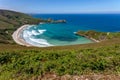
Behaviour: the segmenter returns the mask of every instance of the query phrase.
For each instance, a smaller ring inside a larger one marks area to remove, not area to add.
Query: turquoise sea
[[[25,40],[26,42],[35,46],[41,47],[52,46],[58,46],[71,45],[80,44],[93,43],[92,41],[88,39],[81,36],[78,36],[74,34],[76,32],[80,30],[85,30],[83,31],[89,30],[93,30],[107,32],[116,32],[120,31],[120,15],[118,14],[32,14],[33,17],[45,19],[51,18],[55,20],[65,19],[67,22],[68,23],[51,24],[46,24],[32,25],[28,27],[23,31],[23,35],[22,36]]]

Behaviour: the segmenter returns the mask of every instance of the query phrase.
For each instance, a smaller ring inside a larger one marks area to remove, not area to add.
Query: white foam
[[[42,34],[47,30],[37,30],[39,31],[34,30],[30,31],[29,29],[26,29],[24,30],[22,35],[25,41],[30,44],[34,46],[43,47],[52,46],[54,46],[50,44],[46,41],[48,40],[42,39],[38,39],[32,38],[35,36],[33,35],[38,35]]]
[[[73,32],[75,34],[78,32]]]
[[[35,25],[30,25],[24,29],[30,29],[31,27],[35,27]]]
[[[36,39],[30,38],[31,41],[35,43],[40,44],[38,45],[44,47],[49,46],[53,46],[46,41],[48,40],[42,39]]]
[[[35,30],[32,30],[32,34],[35,35],[40,35],[40,33]]]
[[[42,34],[47,30],[38,30],[40,34]]]
[[[41,30],[35,31],[37,30],[32,30],[32,34],[34,35],[38,35],[42,34],[47,30]]]
[[[40,22],[39,24],[44,24],[44,22]]]
[[[27,37],[25,38],[24,38],[26,42],[34,46],[43,47],[54,46],[50,44],[46,41],[48,40],[42,39],[36,39],[28,37]]]
[[[33,35],[30,31],[24,30],[23,33],[23,37],[29,37]]]

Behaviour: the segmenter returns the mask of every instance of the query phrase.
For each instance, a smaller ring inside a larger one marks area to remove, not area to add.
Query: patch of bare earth
[[[47,75],[37,77],[33,77],[33,78],[29,80],[120,80],[120,75],[111,75],[113,74],[109,75],[98,74],[90,75],[86,75],[76,76],[66,75],[62,76],[58,76],[54,74],[45,74]]]

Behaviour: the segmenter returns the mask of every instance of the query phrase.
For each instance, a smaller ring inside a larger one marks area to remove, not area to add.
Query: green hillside
[[[14,28],[19,27],[24,24],[36,24],[40,22],[41,20],[33,18],[30,16],[23,13],[16,12],[12,11],[4,10],[0,10],[0,22],[1,26],[0,24],[0,29],[4,29],[8,28],[6,29],[10,28]]]
[[[79,31],[75,34],[78,35],[89,38],[94,39],[100,41],[104,41],[116,38],[120,38],[120,32],[104,32],[90,31]]]
[[[7,43],[6,44],[10,43],[14,43],[11,36],[14,31],[19,27],[25,24],[37,24],[44,21],[44,20],[34,18],[30,16],[23,13],[21,13],[13,11],[4,10],[0,10],[0,44],[1,44],[5,43],[3,44]]]
[[[103,76],[102,75],[106,76],[105,77],[103,80],[110,78],[113,80],[114,80],[114,77],[118,79],[120,78],[119,74],[120,72],[120,43],[119,38],[111,41],[94,44],[78,45],[73,46],[55,47],[41,48],[27,47],[11,45],[4,45],[0,47],[0,80],[7,80],[11,79],[24,80],[28,80],[28,79],[32,80],[41,79],[52,78],[51,80],[55,79],[53,80],[61,79],[61,77],[59,76],[69,75],[71,80],[75,76],[83,76],[88,75],[88,79],[93,80],[94,80],[94,77],[91,76],[98,75],[99,79],[100,80],[101,80]],[[55,75],[59,77],[58,78],[53,76],[51,75]],[[114,42],[112,41],[117,41],[118,40],[118,42]],[[67,78],[68,76],[64,77]],[[116,77],[119,76],[118,78]]]
[[[12,34],[16,29],[24,24],[37,24],[40,22],[44,22],[47,20],[36,19],[31,17],[31,16],[21,13],[12,11],[4,10],[0,10],[0,80],[50,80],[48,79],[55,80],[76,80],[76,77],[80,79],[81,80],[119,80],[120,78],[120,34],[119,32],[115,33],[108,33],[92,31],[86,31],[88,32],[80,31],[76,34],[78,35],[82,35],[91,38],[91,37],[97,40],[101,40],[102,39],[103,40],[98,43],[94,43],[78,45],[62,46],[48,47],[44,48],[28,47],[21,46],[14,43],[11,36]]]

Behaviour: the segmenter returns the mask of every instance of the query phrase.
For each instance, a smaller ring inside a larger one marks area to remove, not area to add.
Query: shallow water
[[[32,14],[33,17],[47,19],[47,18],[51,18],[57,20],[64,19],[68,22],[64,24],[40,24],[35,26],[31,26],[24,30],[23,35],[23,37],[28,43],[33,45],[36,46],[44,47],[49,46],[60,46],[67,45],[82,44],[91,43],[92,41],[86,38],[79,36],[75,35],[74,32],[77,32],[79,30],[85,30],[83,31],[89,30],[93,30],[107,32],[116,32],[120,31],[120,14]]]
[[[79,36],[75,35],[74,32],[69,28],[71,27],[66,25],[68,24],[41,24],[34,26],[30,26],[26,29],[23,31],[23,37],[27,43],[31,44],[35,46],[43,47],[50,46],[58,46],[69,45],[80,44],[91,43],[92,41],[86,38]]]

